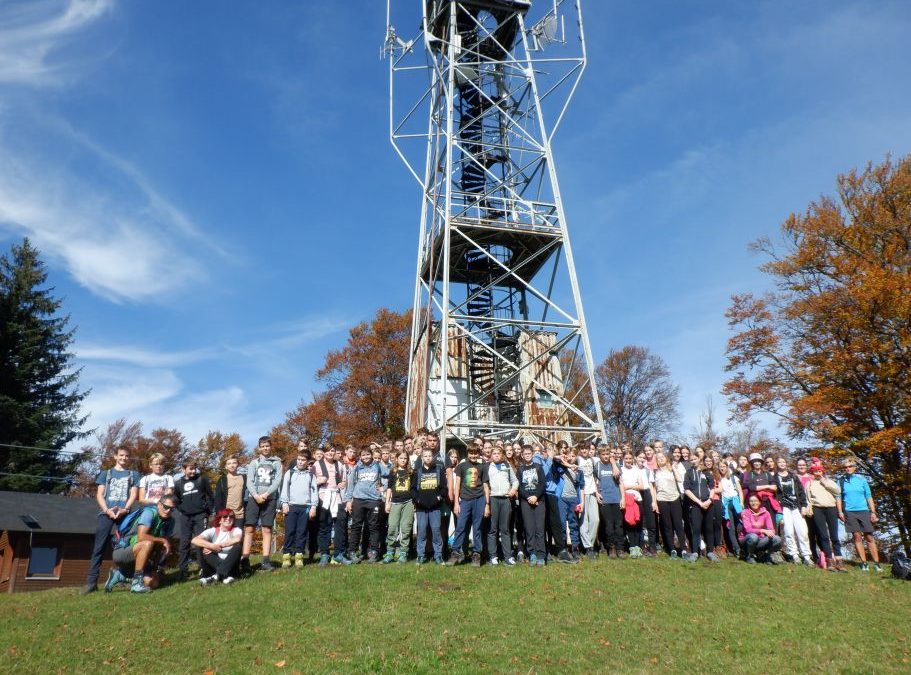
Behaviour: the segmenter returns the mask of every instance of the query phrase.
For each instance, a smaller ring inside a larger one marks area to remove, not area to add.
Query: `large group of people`
[[[97,474],[98,525],[85,593],[96,590],[106,548],[113,541],[112,564],[105,591],[125,582],[135,593],[147,593],[161,583],[165,563],[176,544],[177,577],[186,580],[194,557],[201,585],[228,584],[253,571],[250,561],[257,529],[261,532],[261,571],[273,571],[273,529],[281,512],[284,531],[280,567],[292,569],[313,561],[320,566],[383,563],[518,565],[576,564],[602,555],[612,559],[665,556],[694,563],[701,558],[713,563],[730,554],[750,564],[786,562],[845,572],[838,522],[852,535],[860,570],[880,569],[874,531],[877,515],[868,482],[858,474],[855,459],[845,460],[837,480],[820,459],[767,455],[756,452],[739,455],[653,441],[643,446],[516,442],[477,437],[461,448],[440,449],[437,435],[428,432],[358,448],[326,446],[311,450],[303,439],[287,468],[274,454],[270,437],[259,438],[255,457],[242,467],[240,457],[228,456],[214,488],[193,459],[184,462],[178,477],[167,473],[162,455],[151,456],[145,477],[129,467],[129,450],[118,448],[112,467]]]

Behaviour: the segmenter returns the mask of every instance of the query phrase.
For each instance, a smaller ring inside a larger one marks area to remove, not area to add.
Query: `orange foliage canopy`
[[[911,159],[910,155],[895,163],[888,159],[883,164],[838,177],[838,198],[823,198],[811,204],[804,214],[792,214],[782,226],[783,242],[777,245],[762,239],[753,246],[769,259],[760,268],[773,279],[776,289],[758,298],[750,294],[735,296],[726,316],[735,334],[729,341],[727,370],[732,374],[724,389],[741,420],[758,410],[780,415],[792,437],[820,444],[820,452],[832,458],[852,454],[861,462],[888,525],[896,529],[904,547],[909,549],[911,526],[911,323]]]
[[[322,444],[331,441],[360,445],[384,437],[396,437],[404,434],[404,408],[407,382],[411,321],[411,310],[400,313],[381,307],[371,321],[361,323],[351,329],[347,343],[342,349],[330,351],[315,377],[328,387],[287,415],[285,422],[272,431],[273,438],[308,439],[311,443]]]

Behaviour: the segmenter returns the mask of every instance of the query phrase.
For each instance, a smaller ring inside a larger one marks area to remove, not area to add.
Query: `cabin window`
[[[536,389],[537,397],[537,402],[539,406],[543,406],[550,407],[554,405],[554,400],[552,392],[542,389]]]
[[[47,539],[37,537],[33,537],[26,578],[36,579],[59,578],[60,553],[58,544]]]

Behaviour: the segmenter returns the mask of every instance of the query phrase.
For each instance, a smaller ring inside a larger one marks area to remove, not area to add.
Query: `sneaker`
[[[92,593],[98,590],[96,584],[86,584],[80,592],[80,595],[84,596]]]
[[[543,567],[547,565],[547,562],[545,558],[542,557],[537,559],[537,566],[539,566]]]
[[[473,552],[471,560],[471,565],[474,567],[481,567],[481,554],[477,552]]]
[[[292,559],[290,553],[283,553],[282,556],[281,569],[289,569],[292,565]]]
[[[330,564],[337,565],[345,565],[345,566],[354,564],[354,561],[349,559],[342,555],[337,555],[331,559]]]
[[[717,563],[721,561],[719,557],[714,551],[709,551],[706,556],[709,561]]]
[[[757,562],[756,558],[752,556],[749,556],[746,560],[747,563],[750,564],[756,564]]]
[[[245,557],[241,558],[239,567],[241,575],[248,575],[252,574],[252,571],[250,563],[249,558]]]
[[[699,555],[698,553],[692,553],[685,559],[689,562],[694,563],[698,561]]]
[[[629,556],[633,559],[637,559],[642,557],[642,550],[639,546],[635,546],[630,548]]]
[[[396,563],[406,563],[408,554],[406,550],[400,550],[396,557]]]
[[[211,583],[217,582],[217,575],[213,575],[208,577],[200,577],[199,581],[200,585],[205,586]]]
[[[265,571],[273,571],[275,568],[272,562],[269,558],[264,558],[260,565],[260,570]]]
[[[596,554],[594,550],[590,548],[586,554],[586,558],[590,561],[595,561],[596,559]]]
[[[676,550],[672,550],[670,553],[670,559],[677,559],[678,557],[678,555]]]
[[[446,564],[441,555],[440,557],[436,557],[434,560],[435,564],[442,566]]]
[[[320,557],[319,561],[318,566],[323,567],[327,567],[330,563],[330,556],[327,554],[322,554]]]
[[[858,568],[860,570],[858,571],[866,572],[870,570],[868,563],[865,562],[860,564]]]
[[[803,565],[808,567],[812,567],[814,564],[811,558],[808,557],[803,559],[802,563]]]
[[[350,562],[350,564],[357,564],[361,563],[364,559],[363,557],[358,554],[353,554],[347,558]]]
[[[223,585],[228,585],[232,584],[235,580],[235,578],[231,576],[228,576],[221,580]]]
[[[144,584],[141,577],[133,580],[130,591],[134,593],[148,593],[152,591],[152,589]]]
[[[104,593],[111,593],[116,585],[127,582],[127,580],[116,566],[113,566],[110,571],[108,578],[104,586]]]
[[[517,562],[517,563],[521,563],[525,561],[525,556],[523,552],[519,551],[516,556],[515,558]]]
[[[657,553],[651,546],[647,546],[643,552],[644,557],[656,557]]]
[[[416,565],[421,565],[425,564],[426,560],[423,556],[418,556],[416,560]]]
[[[489,560],[489,564],[493,566],[497,566],[499,563],[498,559],[495,557],[491,557]]]
[[[564,549],[558,554],[557,559],[560,562],[568,564],[573,564],[574,560],[570,553]]]
[[[367,559],[367,563],[373,564],[374,563],[378,562],[378,555],[376,551],[368,551]]]
[[[574,548],[570,553],[571,556],[574,562],[578,563],[581,559],[581,557],[578,551]]]
[[[882,572],[882,568],[879,563],[874,563],[873,566],[873,570],[878,573],[880,573]]]
[[[512,557],[510,557],[505,560],[504,559],[504,564],[508,566],[515,566],[517,563],[516,559]]]
[[[453,566],[461,564],[464,560],[463,554],[454,551],[451,555],[447,564]]]
[[[392,551],[388,551],[381,560],[382,564],[388,564],[393,563],[395,559],[395,555]]]
[[[534,567],[537,563],[537,558],[536,554],[532,553],[529,558],[529,565]]]
[[[303,553],[296,553],[294,560],[294,566],[297,568],[304,568],[304,557]]]

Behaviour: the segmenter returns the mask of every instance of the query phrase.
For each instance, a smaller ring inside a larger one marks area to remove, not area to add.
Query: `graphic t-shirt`
[[[164,474],[160,475],[152,473],[143,477],[139,484],[140,489],[145,490],[145,502],[157,503],[166,492],[174,490],[174,480],[172,476]]]
[[[411,500],[411,476],[409,472],[403,469],[397,469],[388,476],[388,485],[392,492],[392,503],[404,503]]]
[[[482,462],[472,463],[467,460],[462,460],[455,468],[455,475],[460,478],[461,484],[459,498],[467,500],[476,499],[483,496],[483,480],[482,476],[484,464]]]
[[[203,531],[199,536],[211,543],[220,544],[231,539],[235,539],[242,535],[242,530],[238,527],[228,530],[224,530],[220,528],[214,527]],[[233,544],[218,551],[219,558],[226,559],[229,551],[235,546],[240,544]]]
[[[597,478],[600,491],[603,503],[608,504],[619,504],[621,499],[618,479],[614,478],[613,473],[613,467],[610,462],[606,463],[599,461],[596,468]]]
[[[140,481],[139,472],[132,470],[119,470],[115,468],[100,471],[96,477],[96,485],[105,485],[105,500],[109,508],[119,507],[124,508],[129,498],[130,489],[138,485]]]
[[[538,495],[542,473],[539,466],[535,464],[528,464],[520,467],[518,479],[520,483],[520,488],[523,494],[532,495]]]
[[[596,483],[594,473],[594,468],[596,461],[594,458],[588,457],[585,458],[579,457],[576,462],[583,475],[583,491],[587,494],[594,494],[596,490]]]
[[[138,532],[139,526],[146,526],[148,529],[148,534],[154,537],[170,538],[174,531],[175,523],[174,518],[162,518],[158,513],[157,507],[145,506],[130,531],[130,536],[128,537],[129,545],[132,546],[138,542]]]

